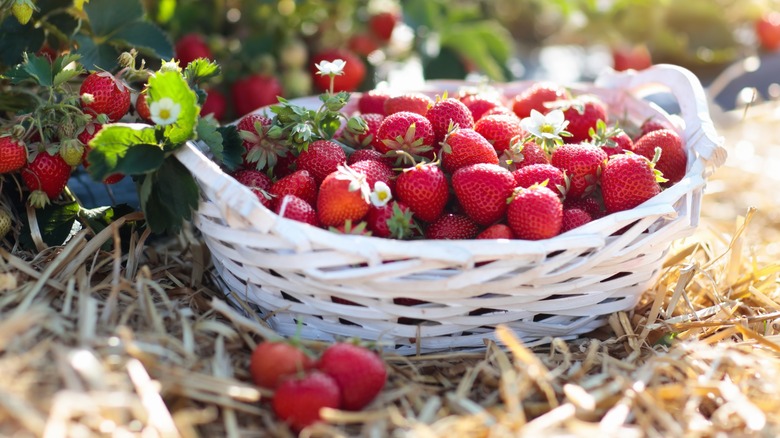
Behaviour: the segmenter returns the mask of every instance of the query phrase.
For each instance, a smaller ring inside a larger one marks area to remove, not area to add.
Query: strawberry
[[[308,148],[300,153],[296,161],[298,169],[303,170],[307,170],[319,185],[327,176],[336,171],[338,166],[346,162],[346,154],[339,144],[332,141],[324,140],[318,140],[309,144]]]
[[[580,209],[585,211],[593,220],[603,217],[605,213],[603,205],[594,197],[584,197],[582,198],[566,198],[564,201],[564,209]]]
[[[634,146],[634,152],[643,156],[651,160],[654,159],[656,146],[661,149],[661,155],[657,162],[655,167],[659,170],[668,181],[663,184],[665,188],[679,181],[685,176],[687,164],[687,155],[681,137],[675,132],[668,129],[663,129],[651,132],[639,138]]]
[[[566,184],[563,172],[558,168],[550,164],[535,164],[522,167],[512,172],[517,187],[528,188],[535,184],[540,184],[548,180],[547,187],[556,192],[559,196],[564,197],[566,190]]]
[[[386,115],[384,106],[386,101],[392,96],[387,92],[375,89],[361,94],[358,100],[358,109],[361,114],[375,113],[377,114]]]
[[[319,226],[317,214],[311,204],[295,195],[287,194],[276,200],[274,212],[279,216],[305,223],[307,223],[313,226]]]
[[[395,113],[404,111],[416,113],[425,116],[430,106],[433,105],[433,100],[429,97],[421,93],[408,93],[388,98],[384,104],[384,113],[388,116]]]
[[[328,227],[337,227],[344,224],[348,220],[357,223],[368,213],[369,203],[368,199],[370,190],[365,175],[356,172],[348,166],[339,165],[337,169],[326,177],[320,186],[316,208],[321,225]]]
[[[309,356],[300,349],[285,342],[272,342],[266,341],[258,344],[253,351],[250,360],[249,370],[252,380],[256,385],[264,388],[275,389],[287,378],[304,371],[314,368],[315,363]]]
[[[311,62],[310,69],[315,87],[321,91],[329,91],[331,80],[329,75],[319,75],[316,65],[324,61],[332,61],[339,59],[346,61],[342,75],[335,76],[333,92],[346,91],[356,91],[363,81],[366,75],[366,67],[363,61],[351,51],[344,49],[332,49],[320,52],[314,56]]]
[[[365,148],[372,147],[376,148],[380,143],[378,139],[378,132],[381,125],[385,118],[385,115],[374,113],[365,113],[360,116],[366,123],[367,127],[365,132],[361,134],[354,134],[347,131],[342,132],[341,137],[348,144],[360,149]]]
[[[596,129],[589,132],[591,138],[590,143],[600,147],[610,156],[633,150],[633,142],[629,136],[623,130],[616,126],[608,127],[604,121],[600,120],[597,124]]]
[[[566,89],[556,84],[549,82],[537,82],[516,96],[511,103],[512,110],[517,117],[522,119],[530,116],[532,110],[536,110],[543,114],[549,112],[549,108],[544,104],[567,98],[567,93]]]
[[[235,114],[240,117],[245,115],[259,108],[277,103],[279,98],[283,93],[281,85],[278,79],[274,76],[259,74],[254,74],[236,80],[231,87],[231,91]]]
[[[320,371],[330,376],[336,381],[341,393],[341,408],[348,410],[360,410],[369,404],[383,390],[387,376],[387,372],[383,361],[377,354],[363,347],[347,343],[336,343],[327,348],[320,358],[317,367]]]
[[[588,194],[596,187],[605,163],[607,159],[607,155],[605,151],[599,147],[586,143],[578,144],[564,144],[554,151],[551,158],[551,164],[560,169],[565,173],[568,180],[568,186],[567,197],[581,197]]]
[[[305,170],[298,170],[276,181],[270,188],[269,192],[274,198],[274,204],[278,204],[278,201],[285,195],[294,195],[299,198],[312,205],[316,202],[318,186],[315,179]]]
[[[220,91],[214,88],[205,90],[207,96],[201,108],[201,116],[212,114],[216,120],[222,120],[227,110],[227,97]]]
[[[562,203],[559,197],[551,190],[541,185],[535,185],[528,188],[518,188],[512,196],[507,211],[507,220],[508,224],[518,239],[533,240],[552,238],[560,233],[562,225]]]
[[[398,14],[391,12],[380,12],[369,17],[368,26],[371,31],[376,38],[383,43],[387,43],[390,39],[397,22],[398,22]]]
[[[502,105],[498,99],[492,97],[488,97],[477,94],[468,94],[460,98],[460,101],[468,108],[472,115],[474,121],[478,121],[486,112]]]
[[[666,181],[654,168],[655,164],[643,156],[632,153],[612,156],[609,160],[602,175],[602,194],[607,214],[634,208],[661,192],[660,182]]]
[[[182,67],[186,67],[191,62],[199,58],[206,58],[212,60],[214,59],[210,49],[203,37],[199,34],[194,33],[190,33],[182,36],[176,43],[174,48],[175,52],[175,57],[179,62]]]
[[[472,129],[455,129],[447,135],[442,144],[442,166],[446,172],[451,173],[462,167],[473,164],[482,163],[495,164],[499,164],[497,153],[491,144],[483,137],[478,133]]]
[[[277,158],[277,163],[273,169],[273,175],[277,180],[282,178],[292,173],[296,168],[296,160],[297,158],[289,148],[284,155]]]
[[[451,126],[457,126],[462,129],[472,129],[474,126],[474,120],[469,110],[463,103],[456,99],[446,97],[436,101],[428,110],[425,117],[430,121],[434,131],[435,143],[437,144],[443,140],[450,130]]]
[[[81,163],[83,159],[84,153],[86,150],[83,144],[79,140],[73,139],[68,139],[60,142],[59,154],[67,164],[74,167]]]
[[[365,32],[362,32],[351,35],[347,42],[347,48],[356,54],[366,58],[372,53],[380,48],[379,44],[374,37]]]
[[[29,197],[29,204],[36,208],[41,208],[60,195],[65,187],[70,176],[72,168],[63,159],[59,154],[51,155],[45,151],[41,151],[21,171],[22,178],[28,188],[32,192]]]
[[[378,161],[385,163],[392,166],[393,160],[385,156],[377,150],[371,149],[358,149],[350,155],[347,161],[347,165],[351,165],[359,161],[369,160]]]
[[[390,165],[382,161],[370,160],[366,160],[357,162],[350,166],[354,171],[365,175],[370,189],[373,190],[375,185],[378,181],[384,182],[390,189],[392,191],[394,187],[395,183],[394,179],[395,173]]]
[[[780,12],[773,11],[765,14],[758,19],[755,23],[755,33],[762,48],[768,51],[775,51],[780,49]]]
[[[8,135],[0,137],[0,174],[14,172],[22,168],[27,162],[28,152],[26,144],[20,140],[16,140],[13,136]]]
[[[478,224],[468,217],[464,215],[446,213],[429,225],[426,231],[426,238],[437,240],[457,240],[474,239],[480,230]]]
[[[581,226],[592,221],[593,220],[590,214],[585,210],[578,208],[563,208],[562,223],[561,233],[562,233]]]
[[[482,114],[481,118],[492,115],[504,115],[512,117],[517,117],[515,113],[510,109],[504,106],[497,106],[493,108],[486,111]]]
[[[452,176],[452,186],[459,202],[468,216],[477,223],[484,226],[492,224],[504,217],[507,206],[506,199],[511,196],[516,185],[512,173],[496,164],[488,164],[480,163],[459,168]]]
[[[599,120],[607,122],[606,106],[601,100],[594,96],[588,95],[582,95],[574,99],[558,101],[553,103],[555,108],[563,110],[565,120],[569,122],[566,129],[572,136],[562,138],[567,143],[579,143],[590,139],[590,129],[597,130],[597,125]]]
[[[135,109],[138,116],[143,121],[150,124],[154,123],[151,118],[151,112],[147,102],[147,93],[140,93],[137,97],[135,105]]]
[[[11,7],[11,11],[14,16],[21,25],[26,25],[30,20],[34,11],[34,4],[29,0],[14,0]]]
[[[633,140],[636,141],[641,137],[653,131],[664,129],[667,129],[666,125],[664,125],[661,121],[651,118],[647,118],[649,119],[644,120],[640,127],[640,134]]]
[[[261,204],[268,208],[272,208],[272,198],[269,192],[272,185],[271,179],[264,173],[255,169],[242,169],[234,173],[233,176],[239,183],[248,187],[257,197]]]
[[[645,44],[640,44],[633,46],[623,46],[612,48],[613,68],[617,71],[623,71],[631,69],[639,71],[639,70],[643,70],[652,66],[652,61],[650,52]]]
[[[504,224],[494,224],[487,228],[476,236],[477,239],[513,239],[515,238],[514,234],[509,226]]]
[[[382,206],[378,207],[371,205],[366,216],[367,227],[371,230],[373,236],[386,238],[403,239],[409,239],[413,234],[413,230],[415,227],[411,210],[405,205],[398,201],[392,201]]]
[[[4,208],[0,207],[0,240],[2,240],[11,230],[13,226],[12,219],[10,213]]]
[[[398,199],[410,208],[416,217],[423,221],[432,222],[441,216],[449,197],[449,190],[447,180],[445,175],[438,166],[432,163],[421,163],[406,169],[397,177],[395,189]]]
[[[535,141],[531,140],[524,142],[523,136],[517,136],[512,138],[508,149],[503,152],[500,158],[500,164],[506,167],[510,170],[515,170],[527,166],[535,164],[549,164],[550,160],[547,154]]]
[[[519,120],[515,117],[506,115],[491,115],[482,118],[477,121],[474,126],[474,130],[481,135],[491,143],[498,154],[500,154],[509,148],[510,142],[515,136],[523,135],[523,130],[520,126]]]
[[[434,149],[434,130],[429,120],[417,113],[402,111],[387,116],[379,127],[375,144],[376,149],[383,154],[393,154],[397,151],[403,151],[415,157],[422,156],[431,156]]]
[[[288,424],[296,432],[321,420],[320,410],[325,407],[338,409],[341,405],[341,394],[335,379],[321,372],[314,371],[304,377],[288,379],[281,383],[274,394],[273,401],[273,410],[277,417]]]
[[[261,170],[275,167],[280,157],[284,156],[289,150],[286,146],[267,135],[273,121],[269,118],[257,113],[253,113],[245,116],[239,121],[236,127],[241,138],[246,152],[243,157],[244,166]]]
[[[85,111],[94,115],[105,114],[111,122],[115,122],[122,118],[128,111],[131,103],[130,89],[108,72],[96,72],[88,75],[82,83],[80,88],[81,102],[81,106]]]

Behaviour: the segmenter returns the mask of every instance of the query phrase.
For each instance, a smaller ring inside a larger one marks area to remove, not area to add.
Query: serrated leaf
[[[119,54],[117,49],[107,44],[97,44],[90,36],[79,34],[73,37],[77,46],[76,53],[81,54],[81,62],[84,67],[90,70],[102,69],[105,70],[111,70],[116,64],[116,60]]]
[[[126,175],[137,175],[150,172],[158,168],[162,163],[165,158],[165,152],[159,146],[150,144],[141,144],[129,147],[124,155],[119,157],[115,170]]]
[[[152,179],[152,188],[147,200],[144,205],[144,212],[148,224],[153,231],[159,233],[177,233],[181,228],[183,221],[191,219],[192,211],[197,208],[199,197],[199,189],[191,174],[176,158],[171,156],[166,159],[159,170],[148,177]]]
[[[24,53],[24,61],[21,65],[23,70],[28,73],[29,77],[36,81],[39,85],[46,86],[51,86],[53,82],[52,65],[46,57],[40,56],[40,57],[32,53]]]
[[[185,69],[184,73],[186,79],[192,83],[194,83],[218,76],[222,72],[218,64],[205,58],[199,58],[190,62]]]
[[[229,170],[235,170],[242,164],[243,160],[242,156],[245,152],[242,141],[238,133],[237,128],[233,125],[218,127],[217,130],[222,136],[223,155],[222,164]]]
[[[197,122],[200,109],[197,103],[197,97],[179,72],[169,71],[156,74],[148,79],[148,93],[147,97],[150,107],[156,102],[164,98],[169,98],[176,104],[180,105],[180,112],[175,123],[165,127],[165,134],[172,145],[181,145],[187,141],[195,138]]]
[[[217,131],[218,123],[210,113],[207,117],[199,118],[196,130],[198,139],[205,143],[218,161],[223,161],[223,154],[222,135]]]
[[[135,21],[127,24],[116,31],[109,40],[109,42],[120,43],[129,47],[135,47],[139,52],[163,59],[171,59],[173,56],[173,48],[166,34],[158,27],[152,23],[143,21]]]
[[[119,172],[120,159],[126,155],[131,147],[138,145],[153,145],[158,149],[155,133],[155,128],[142,125],[112,124],[104,127],[89,144],[93,148],[88,157],[90,164],[88,171],[94,180],[101,181],[110,175]]]
[[[119,29],[131,22],[142,19],[144,14],[142,6],[139,0],[100,0],[84,5],[83,11],[87,14],[93,33],[97,36],[106,37],[111,35]]]

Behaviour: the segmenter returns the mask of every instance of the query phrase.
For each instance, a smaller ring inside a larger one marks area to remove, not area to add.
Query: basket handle
[[[709,111],[708,102],[703,88],[699,80],[693,73],[686,69],[678,66],[667,64],[658,64],[642,71],[633,71],[617,72],[613,70],[608,70],[604,72],[596,79],[595,84],[600,87],[626,90],[631,93],[641,97],[661,86],[670,92],[676,99],[680,108],[680,115],[685,123],[685,137],[705,163],[714,167],[718,167],[724,164],[727,156],[726,151],[723,147],[724,139],[716,133]]]

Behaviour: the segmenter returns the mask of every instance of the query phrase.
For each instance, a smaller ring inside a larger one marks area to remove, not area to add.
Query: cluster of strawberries
[[[275,414],[294,430],[298,431],[320,420],[322,408],[329,408],[359,411],[372,402],[383,389],[387,378],[387,372],[383,360],[375,353],[364,347],[349,343],[336,343],[328,347],[316,361],[306,352],[292,343],[266,341],[257,345],[252,354],[249,369],[253,382],[260,387],[274,390],[272,405]]]
[[[607,214],[634,208],[683,178],[688,158],[680,135],[656,120],[646,120],[633,138],[610,120],[607,105],[594,95],[573,95],[565,88],[554,83],[540,82],[510,98],[488,91],[463,91],[456,97],[431,97],[418,93],[394,95],[375,89],[361,95],[356,105],[367,128],[358,133],[344,129],[331,140],[316,140],[300,153],[295,153],[268,135],[273,119],[260,114],[247,115],[237,124],[246,149],[245,160],[253,166],[234,173],[237,180],[253,189],[262,203],[283,217],[345,233],[402,239],[448,239],[499,238],[535,240],[550,238]]]

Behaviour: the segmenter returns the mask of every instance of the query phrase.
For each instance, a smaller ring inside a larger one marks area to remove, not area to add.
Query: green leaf
[[[218,123],[210,113],[207,117],[200,118],[196,129],[198,138],[208,146],[215,158],[219,161],[223,161],[223,154],[222,135],[217,131]]]
[[[78,217],[80,207],[77,202],[62,204],[50,204],[43,208],[36,210],[36,216],[41,235],[47,246],[55,246],[62,245],[70,235],[74,223]],[[30,234],[29,224],[25,224],[22,233],[23,245],[26,247],[35,248]]]
[[[137,175],[150,172],[157,169],[162,163],[165,158],[165,152],[159,146],[151,144],[140,144],[128,148],[124,156],[119,157],[115,170],[126,175]]]
[[[237,129],[233,124],[217,128],[217,130],[222,136],[223,155],[222,164],[231,171],[236,169],[242,164],[243,160],[242,155],[246,152]]]
[[[96,0],[85,4],[83,10],[87,14],[93,33],[97,36],[104,37],[109,36],[117,30],[127,25],[127,23],[143,19],[144,12],[141,3],[137,0]]]
[[[82,56],[81,62],[85,68],[92,70],[101,69],[111,71],[115,66],[119,52],[116,48],[104,43],[99,44],[88,35],[78,34],[73,38],[79,48],[75,51]]]
[[[44,86],[51,86],[53,78],[52,71],[52,67],[47,58],[38,56],[32,53],[25,52],[23,55],[23,63],[16,65],[7,75],[15,85],[27,79],[33,80],[38,84]]]
[[[219,75],[221,72],[219,65],[205,58],[198,58],[188,64],[184,72],[185,78],[191,83],[196,83]]]
[[[175,157],[170,156],[163,163],[159,170],[147,177],[152,179],[152,188],[146,201],[143,206],[144,213],[148,224],[153,231],[159,233],[177,233],[181,228],[183,221],[191,218],[193,210],[197,208],[199,197],[199,189],[191,174]]]
[[[200,109],[197,103],[197,97],[179,72],[172,71],[156,73],[148,81],[148,102],[150,106],[164,98],[169,98],[176,104],[180,105],[180,113],[175,123],[165,127],[165,134],[171,144],[180,145],[189,140],[194,139],[196,134],[195,130]]]
[[[144,125],[111,124],[105,126],[89,144],[93,148],[88,157],[90,164],[88,170],[93,179],[101,181],[110,175],[119,172],[120,159],[126,155],[131,147],[138,145],[154,145],[155,149],[160,149],[157,145],[154,127],[140,127]]]
[[[23,61],[22,54],[25,52],[33,52],[38,50],[44,42],[45,33],[42,27],[36,28],[30,23],[24,26],[19,23],[10,13],[7,17],[0,25],[0,64],[7,66],[15,65]]]
[[[140,52],[163,59],[170,59],[174,56],[172,46],[165,33],[158,27],[152,23],[141,21],[132,22],[117,30],[110,38],[108,42],[116,43],[120,43],[125,46],[134,47]]]

